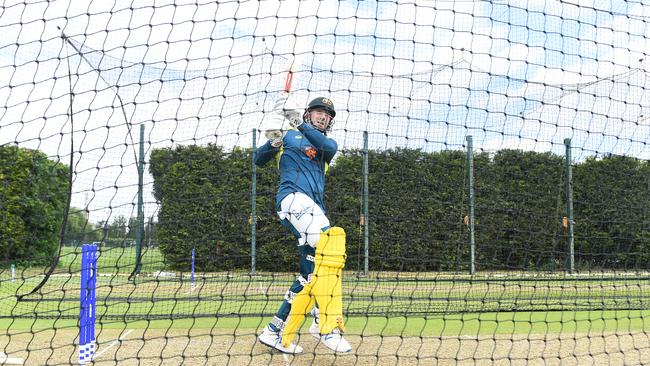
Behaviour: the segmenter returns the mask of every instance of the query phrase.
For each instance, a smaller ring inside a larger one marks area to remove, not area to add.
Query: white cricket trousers
[[[314,248],[316,248],[321,233],[330,227],[330,222],[320,206],[313,201],[309,196],[299,192],[295,192],[286,196],[281,202],[281,211],[276,212],[280,219],[287,222],[291,225],[291,229],[298,238],[299,245],[303,245],[307,244]]]

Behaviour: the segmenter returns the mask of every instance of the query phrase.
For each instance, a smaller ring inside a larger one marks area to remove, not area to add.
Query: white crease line
[[[22,358],[18,358],[8,357],[6,353],[0,352],[0,364],[18,365],[22,365],[24,364],[24,360]]]
[[[96,353],[93,357],[93,361],[94,360],[100,356],[102,354],[108,350],[119,342],[134,330],[130,329],[123,334],[117,339],[112,342],[109,346]]]

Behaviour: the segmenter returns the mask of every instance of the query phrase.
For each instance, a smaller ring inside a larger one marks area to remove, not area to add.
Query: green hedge
[[[635,268],[647,270],[650,265],[650,165],[647,161],[621,156],[607,156],[600,160],[590,158],[577,166],[574,172],[574,192],[576,224],[575,230],[577,255],[576,260],[581,267]]]
[[[211,145],[206,147],[190,146],[180,146],[175,149],[160,149],[152,151],[149,170],[154,178],[154,196],[160,203],[156,236],[161,250],[172,267],[187,268],[192,247],[197,249],[196,264],[198,268],[211,269],[228,269],[243,268],[250,264],[250,228],[249,221],[251,202],[251,178],[252,172],[250,151],[236,150],[226,154],[221,147]],[[264,262],[264,251],[282,240],[279,225],[271,214],[274,200],[270,182],[277,180],[277,173],[270,169],[260,170],[258,205],[261,213],[258,225],[258,234],[266,245],[261,249],[260,266],[273,264]],[[285,238],[283,248],[291,241]]]
[[[548,153],[527,152],[516,150],[503,150],[498,152],[491,159],[483,155],[476,164],[476,222],[477,261],[482,268],[522,268],[555,270],[561,268],[564,264],[566,249],[566,234],[562,226],[562,217],[567,214],[564,190],[564,158]]]
[[[43,152],[8,145],[0,146],[0,214],[2,221],[0,228],[0,257],[3,262],[31,260],[49,260],[56,254],[60,243],[60,234],[68,192],[68,166],[49,160]]]
[[[369,152],[369,191],[370,269],[406,271],[467,271],[469,261],[468,230],[463,222],[467,207],[465,151],[445,151],[430,153],[408,149]],[[157,239],[167,262],[178,268],[188,268],[191,249],[197,248],[197,265],[204,270],[250,269],[251,150],[241,149],[227,152],[218,146],[210,145],[206,147],[190,146],[153,150],[150,169],[154,179],[154,194],[160,205]],[[477,270],[511,269],[556,270],[567,268],[567,230],[562,224],[562,217],[566,216],[564,158],[550,153],[503,150],[494,154],[478,153],[474,155]],[[591,159],[574,166],[574,186],[576,229],[576,260],[580,268],[646,268],[650,255],[648,244],[649,167],[647,162],[627,157],[611,157]],[[360,224],[362,209],[362,151],[340,151],[328,173],[325,199],[328,215],[333,224],[345,228],[348,238],[348,269],[363,269],[363,228]],[[290,271],[297,270],[297,255],[294,238],[280,225],[275,213],[274,200],[278,177],[274,164],[270,163],[265,167],[257,169],[257,270]]]

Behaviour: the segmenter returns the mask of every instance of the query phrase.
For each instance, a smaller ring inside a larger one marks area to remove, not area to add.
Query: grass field
[[[484,273],[474,276],[455,273],[372,273],[367,277],[359,277],[350,272],[345,274],[344,288],[347,335],[356,349],[353,355],[333,356],[306,334],[301,340],[308,354],[290,359],[291,364],[481,364],[600,364],[650,364],[650,284],[645,273],[594,273],[583,275],[551,273]],[[266,273],[253,276],[243,273],[196,273],[195,287],[191,286],[189,273],[167,270],[158,250],[143,251],[143,272],[133,280],[128,280],[135,263],[133,248],[114,248],[102,252],[98,260],[97,297],[97,334],[100,351],[107,364],[172,364],[286,364],[287,359],[256,343],[255,336],[275,312],[295,274],[287,273]],[[78,335],[80,257],[75,249],[65,248],[55,273],[38,292],[18,301],[15,295],[27,293],[43,280],[43,269],[19,268],[17,277],[12,283],[5,270],[0,277],[0,326],[4,331],[0,346],[13,357],[21,357],[33,364],[67,364],[76,358],[75,340]]]

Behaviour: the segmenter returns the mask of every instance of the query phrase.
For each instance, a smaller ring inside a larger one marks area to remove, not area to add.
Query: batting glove
[[[282,131],[280,130],[269,130],[265,132],[265,136],[270,142],[271,146],[278,148],[282,146],[283,144],[283,139],[284,135]]]
[[[304,110],[302,109],[293,108],[291,109],[283,109],[282,112],[284,116],[289,122],[289,123],[293,128],[297,128],[304,122],[303,119]]]

